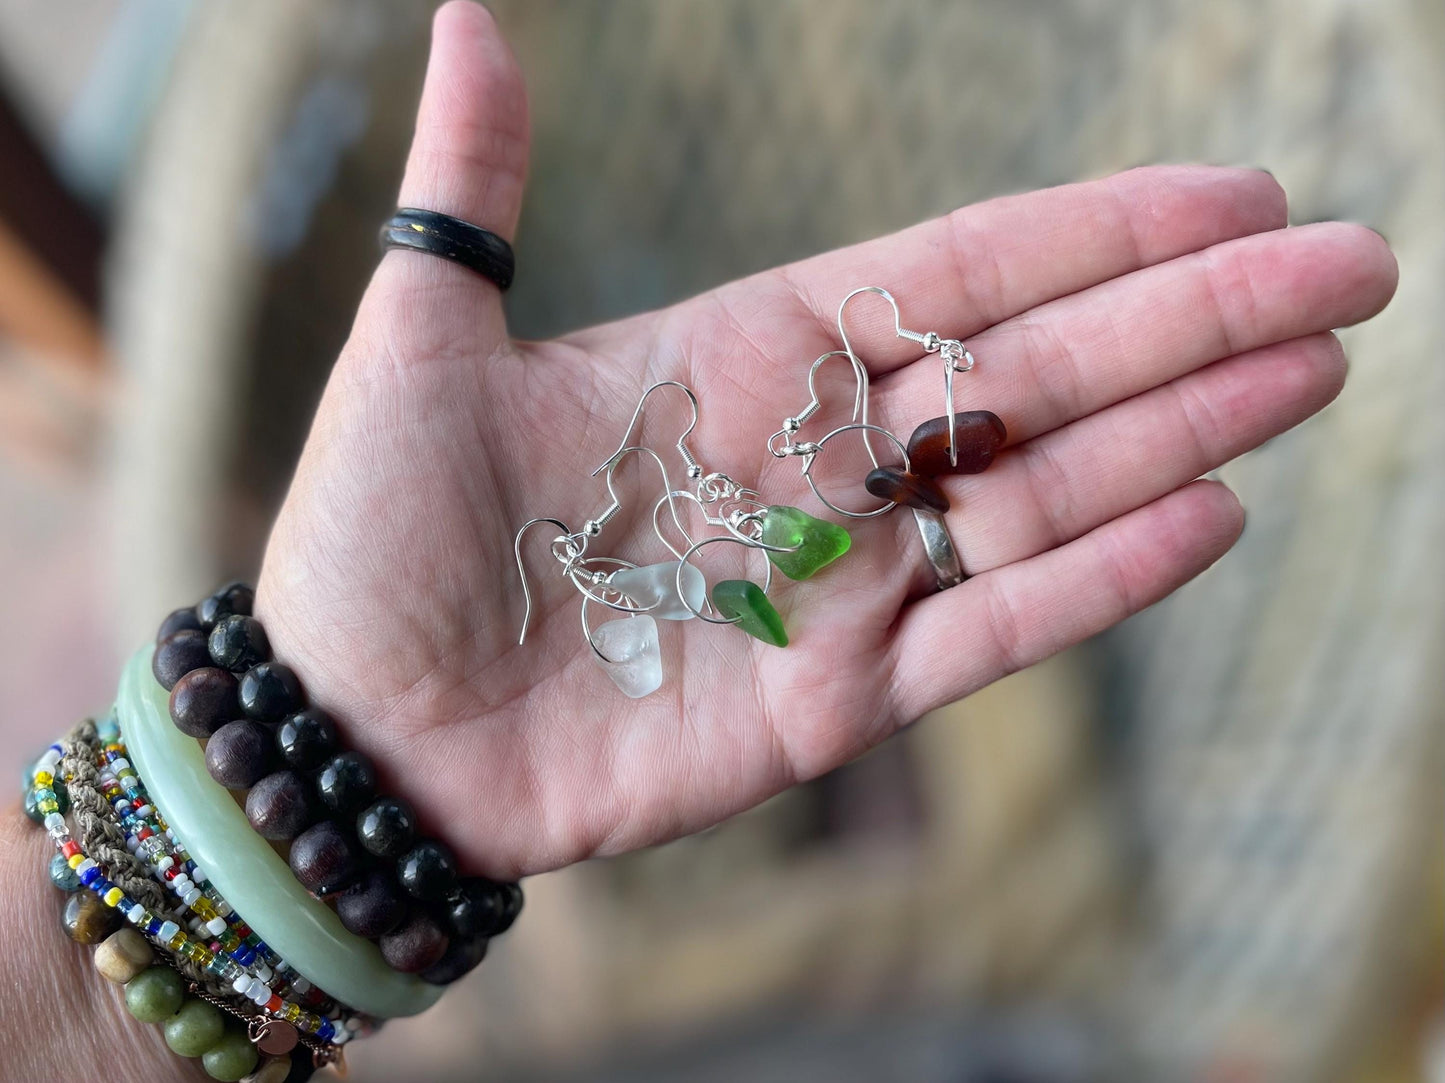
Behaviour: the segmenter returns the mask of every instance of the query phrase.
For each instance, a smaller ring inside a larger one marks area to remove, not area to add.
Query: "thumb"
[[[477,4],[452,0],[435,12],[429,61],[398,205],[442,212],[486,228],[512,242],[520,212],[528,157],[529,131],[525,90],[520,69],[489,11]],[[392,249],[382,259],[371,293],[379,289],[396,301],[390,290],[443,287],[450,305],[462,298],[482,311],[468,314],[499,341],[505,333],[499,290],[487,280],[464,267],[429,253]]]

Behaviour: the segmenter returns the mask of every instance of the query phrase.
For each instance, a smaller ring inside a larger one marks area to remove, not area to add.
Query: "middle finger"
[[[978,365],[954,380],[959,410],[989,409],[1005,420],[1011,444],[1025,441],[1223,358],[1279,342],[1354,323],[1377,312],[1389,298],[1395,279],[1393,258],[1380,235],[1359,225],[1325,223],[1254,235],[1135,272],[1047,304],[998,325],[968,341]],[[942,377],[937,356],[927,357],[874,384],[874,418],[906,439],[916,425],[944,412]]]

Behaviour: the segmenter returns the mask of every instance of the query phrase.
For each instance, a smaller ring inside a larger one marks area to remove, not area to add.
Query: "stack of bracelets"
[[[166,1043],[178,1055],[198,1058],[216,1080],[301,1081],[338,1058],[345,1043],[376,1028],[384,1018],[415,1014],[434,1003],[444,986],[472,970],[484,957],[489,940],[510,928],[524,901],[518,884],[457,875],[456,858],[442,842],[418,835],[416,813],[403,799],[377,794],[374,768],[362,754],[342,748],[332,718],[306,701],[300,682],[287,666],[270,660],[266,634],[251,613],[253,593],[235,582],[198,604],[167,616],[156,640],[127,663],[113,711],[98,723],[87,720],[43,754],[26,776],[25,812],[44,827],[58,852],[49,861],[49,878],[67,896],[61,922],[74,941],[98,945],[93,961],[103,977],[124,987],[125,1006],[138,1021],[163,1024]]]

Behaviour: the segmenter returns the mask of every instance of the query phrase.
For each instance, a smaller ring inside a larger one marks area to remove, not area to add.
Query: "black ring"
[[[490,231],[449,215],[417,208],[400,208],[381,229],[379,238],[382,249],[406,248],[429,253],[454,261],[483,276],[505,291],[511,285],[515,271],[515,260],[512,247],[505,239]]]

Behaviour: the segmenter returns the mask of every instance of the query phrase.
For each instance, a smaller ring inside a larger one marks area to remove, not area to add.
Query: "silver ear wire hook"
[[[857,430],[862,433],[865,448],[875,468],[881,465],[869,437],[874,434],[883,436],[898,448],[908,470],[909,462],[906,446],[895,434],[868,421],[868,401],[869,379],[866,368],[851,349],[826,352],[815,360],[809,370],[808,381],[810,400],[807,406],[797,414],[784,420],[783,427],[769,438],[768,449],[775,458],[798,456],[803,460],[802,473],[816,497],[830,510],[852,518],[870,518],[884,514],[897,505],[891,501],[885,502],[882,507],[866,512],[849,511],[834,504],[823,495],[812,475],[812,469],[818,455],[829,440],[845,432]],[[821,366],[834,357],[846,357],[852,367],[856,383],[853,420],[848,424],[834,429],[815,442],[795,440],[795,436],[802,426],[822,406],[816,387],[816,373]]]
[[[520,545],[527,530],[540,523],[550,523],[562,530],[562,535],[552,541],[552,553],[557,556],[556,546],[560,542],[576,548],[576,557],[580,557],[585,551],[586,543],[586,536],[574,534],[567,525],[558,519],[550,517],[538,517],[528,521],[518,530],[514,538],[514,553],[524,594],[525,604],[524,616],[518,641],[519,645],[524,644],[532,610],[532,601]],[[572,541],[579,538],[581,543]]]
[[[659,455],[651,449],[638,444],[621,448],[605,465],[605,479],[611,500],[609,507],[583,525],[583,537],[596,537],[621,508],[621,502],[614,489],[614,473],[629,454],[640,453],[647,455],[658,465],[663,481],[663,499],[668,502],[673,521],[683,539],[690,545],[693,539],[677,514],[674,490],[664,463]],[[610,576],[587,570],[598,561],[625,567],[637,567],[632,563],[609,557],[581,559],[580,554],[565,569],[573,584],[585,597],[610,608],[628,613],[644,613],[657,606],[641,606],[609,584]],[[654,531],[667,549],[676,556],[677,551],[658,527],[656,520],[657,505],[653,508]],[[625,601],[616,601],[607,595],[616,595]]]
[[[974,357],[961,340],[943,338],[936,332],[919,333],[902,327],[899,306],[891,293],[882,287],[866,286],[851,291],[840,304],[838,312],[839,332],[846,349],[852,354],[853,350],[844,325],[844,311],[850,300],[863,293],[874,293],[884,298],[893,310],[895,336],[919,343],[926,353],[938,353],[943,361],[945,378],[946,412],[948,426],[950,466],[957,466],[956,415],[953,390],[953,374],[972,370],[975,363]]]
[[[783,427],[769,437],[768,448],[773,457],[783,458],[793,455],[807,455],[816,445],[795,441],[794,437],[801,428],[821,407],[821,399],[816,388],[816,373],[829,359],[846,357],[849,361],[855,378],[855,394],[852,422],[868,424],[869,396],[869,379],[866,369],[854,353],[846,349],[826,352],[818,357],[810,367],[807,380],[810,400],[803,410],[783,421]],[[879,465],[871,446],[865,439],[870,457],[875,467]],[[780,437],[783,441],[781,448],[776,444]]]
[[[618,611],[641,613],[652,607],[643,607],[608,584],[611,573],[604,573],[597,565],[612,565],[614,570],[621,568],[635,568],[636,564],[613,557],[585,557],[589,540],[599,536],[605,526],[621,509],[622,503],[614,488],[614,473],[628,455],[637,452],[650,456],[658,466],[662,476],[665,500],[669,503],[675,524],[684,540],[691,544],[691,537],[679,518],[672,499],[673,489],[665,464],[653,449],[640,446],[624,446],[599,469],[606,469],[604,478],[611,501],[601,513],[585,521],[580,532],[572,532],[562,520],[550,517],[540,517],[530,520],[519,529],[514,538],[514,553],[525,600],[524,617],[518,643],[524,644],[533,605],[521,547],[525,532],[539,523],[551,523],[563,532],[551,544],[551,553],[563,566],[563,574],[585,598]],[[665,546],[676,556],[677,551],[657,527],[654,508],[654,529]]]
[[[657,465],[662,475],[664,498],[672,502],[670,498],[674,490],[664,462],[658,454],[650,448],[640,445],[626,445],[621,448],[594,472],[592,476],[605,470],[604,478],[611,501],[610,505],[595,517],[586,521],[582,530],[590,537],[595,537],[601,530],[621,509],[622,505],[614,487],[614,476],[617,469],[630,453],[640,453],[649,456]],[[674,506],[672,512],[674,523],[685,538],[689,535],[678,517]]]
[[[691,421],[676,441],[675,446],[685,464],[687,477],[694,480],[702,477],[702,470],[687,444],[686,440],[698,423],[700,412],[699,400],[691,388],[681,382],[673,380],[663,380],[650,385],[641,395],[621,441],[616,451],[591,473],[595,476],[624,455],[643,414],[647,398],[656,391],[664,387],[676,387],[687,396],[692,412]]]
[[[722,471],[707,472],[690,449],[687,440],[697,425],[700,417],[700,404],[695,392],[685,384],[674,380],[663,380],[653,384],[644,391],[629,422],[622,442],[612,456],[592,472],[594,476],[615,463],[629,451],[629,442],[633,437],[644,413],[647,397],[662,388],[673,387],[685,393],[691,407],[692,415],[689,423],[674,445],[685,466],[686,478],[696,483],[695,498],[704,507],[719,500],[727,500],[753,492]],[[685,538],[688,532],[680,526],[675,508],[671,512]],[[864,407],[866,411],[866,392]]]

